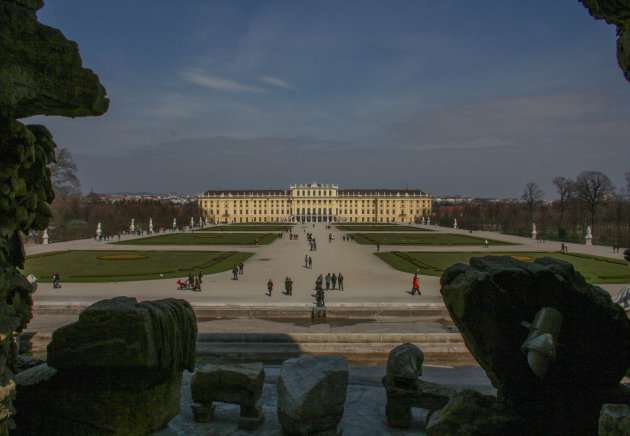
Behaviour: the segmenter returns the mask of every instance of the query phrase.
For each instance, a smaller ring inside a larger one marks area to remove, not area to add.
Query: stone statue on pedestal
[[[585,239],[585,245],[592,245],[592,241],[593,237],[592,233],[591,226],[587,226],[587,229]]]

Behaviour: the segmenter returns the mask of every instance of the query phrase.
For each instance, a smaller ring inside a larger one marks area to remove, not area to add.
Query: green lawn
[[[343,224],[345,225],[335,225],[339,230],[346,231],[357,231],[362,232],[366,231],[395,232],[405,232],[409,231],[418,232],[433,232],[434,230],[427,229],[416,227],[402,225],[372,224],[353,224],[349,225]]]
[[[437,233],[418,235],[406,233],[372,233],[368,234],[362,233],[351,234],[355,241],[361,244],[374,245],[378,243],[381,245],[412,245],[467,246],[473,245],[480,246],[484,246],[484,238],[480,238],[471,236],[446,233]],[[520,245],[512,243],[501,241],[488,239],[489,245]]]
[[[528,261],[540,257],[552,257],[567,261],[573,264],[575,269],[583,275],[589,283],[606,284],[621,284],[630,283],[630,267],[624,262],[620,260],[574,253],[548,252],[503,252],[499,253],[491,252],[406,252],[394,251],[376,253],[377,256],[398,270],[413,273],[419,268],[420,274],[434,276],[441,276],[444,270],[457,263],[468,264],[471,257],[481,257],[489,255],[494,255],[498,256],[507,255],[513,256],[520,260]]]
[[[276,231],[282,231],[286,229],[291,229],[293,225],[289,224],[284,225],[276,224],[271,225],[269,224],[248,224],[244,225],[240,224],[234,224],[230,225],[221,225],[203,228],[201,229],[195,230],[195,232],[219,231],[223,232],[224,231],[230,232],[231,231],[253,231],[257,232]]]
[[[253,253],[212,251],[135,251],[93,250],[87,251],[71,250],[67,251],[46,253],[27,257],[23,274],[34,274],[41,282],[50,282],[52,272],[59,272],[61,282],[107,282],[181,278],[187,276],[189,272],[197,274],[201,271],[205,274],[210,274],[230,270],[234,264],[246,261]],[[122,255],[138,256],[142,258],[120,259],[98,259],[102,256],[119,256]]]
[[[214,234],[204,233],[176,233],[129,240],[129,241],[114,242],[109,244],[130,245],[255,245],[255,239],[259,239],[259,244],[263,245],[273,242],[277,237],[277,233],[218,233]]]

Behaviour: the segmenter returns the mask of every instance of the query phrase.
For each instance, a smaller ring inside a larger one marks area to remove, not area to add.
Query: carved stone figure
[[[433,383],[425,382],[418,379],[422,374],[422,365],[424,358],[422,351],[415,345],[407,343],[394,348],[389,354],[387,366],[387,373],[382,381],[387,393],[387,402],[385,410],[389,426],[407,428],[411,425],[412,419],[411,407],[427,409],[433,411],[443,408],[456,391],[449,387]]]

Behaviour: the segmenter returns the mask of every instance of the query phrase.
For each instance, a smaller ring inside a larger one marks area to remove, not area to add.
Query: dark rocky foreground
[[[630,321],[621,307],[613,303],[609,294],[595,286],[589,285],[570,263],[550,258],[540,258],[531,263],[522,262],[507,256],[501,257],[472,258],[469,265],[458,264],[447,269],[441,279],[444,301],[467,346],[498,391],[498,400],[492,401],[473,399],[479,411],[493,409],[492,418],[506,424],[497,434],[526,425],[530,434],[580,434],[589,435],[596,434],[601,406],[607,403],[630,403],[630,390],[619,383],[630,366]],[[541,338],[547,340],[529,348],[524,343],[537,331],[526,327],[526,323],[532,323],[543,308],[551,308],[562,316],[557,335]],[[541,361],[546,364],[538,373],[534,370]],[[464,401],[461,409],[464,414],[467,406]]]
[[[617,29],[617,56],[619,65],[624,72],[626,79],[630,81],[630,3],[623,0],[580,0],[595,19],[604,19],[607,23],[616,25]]]
[[[49,205],[54,198],[48,165],[55,161],[54,143],[50,132],[42,125],[24,125],[16,119],[36,115],[86,116],[103,114],[107,110],[109,101],[105,97],[105,90],[94,73],[83,67],[76,43],[67,40],[59,30],[37,23],[36,11],[43,6],[42,0],[0,0],[0,143],[0,314],[0,434],[6,434],[13,427],[12,416],[15,412],[11,402],[16,393],[13,378],[17,361],[14,333],[22,332],[32,317],[32,293],[37,288],[16,270],[23,266],[25,258],[21,235],[31,230],[45,230],[51,215]]]

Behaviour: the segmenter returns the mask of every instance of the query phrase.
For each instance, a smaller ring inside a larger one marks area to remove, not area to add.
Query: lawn
[[[484,246],[484,238],[481,238],[465,235],[445,233],[435,233],[423,235],[419,235],[404,233],[372,233],[368,234],[362,233],[351,234],[355,241],[361,244],[374,245],[378,244],[383,245],[421,245],[444,246]],[[487,239],[490,245],[520,245],[512,243],[496,240]]]
[[[100,250],[88,251],[71,250],[67,251],[45,253],[27,257],[23,274],[34,274],[41,282],[50,282],[52,272],[59,272],[61,282],[108,282],[179,278],[186,277],[189,272],[197,274],[201,271],[205,274],[211,274],[230,270],[234,264],[246,261],[253,253],[226,251],[128,251]]]
[[[277,237],[277,233],[221,233],[211,234],[207,233],[203,234],[199,233],[175,233],[169,234],[135,239],[127,241],[115,242],[110,244],[129,245],[254,245],[256,239],[259,239],[259,244],[263,245],[273,242]]]
[[[227,231],[227,232],[234,231],[253,231],[257,232],[276,231],[282,231],[286,229],[291,229],[293,225],[291,224],[280,225],[274,224],[273,225],[267,224],[249,224],[245,225],[237,224],[231,225],[222,225],[207,227],[201,229],[195,230],[195,232],[220,231],[220,232]]]
[[[403,225],[371,224],[362,225],[360,224],[353,224],[349,225],[343,224],[345,225],[335,225],[339,230],[346,231],[357,231],[362,232],[366,231],[395,232],[407,231],[420,232],[432,232],[435,230],[426,229],[418,227],[407,226]]]
[[[550,252],[504,252],[500,253],[478,252],[403,252],[396,251],[375,253],[376,255],[393,267],[401,271],[412,273],[419,269],[420,274],[440,277],[445,269],[457,263],[468,264],[471,257],[483,257],[491,254],[496,256],[509,255],[521,260],[530,261],[538,257],[552,257],[567,261],[573,264],[575,269],[583,275],[589,283],[606,284],[621,284],[630,283],[630,267],[624,262],[620,260],[574,253]]]

